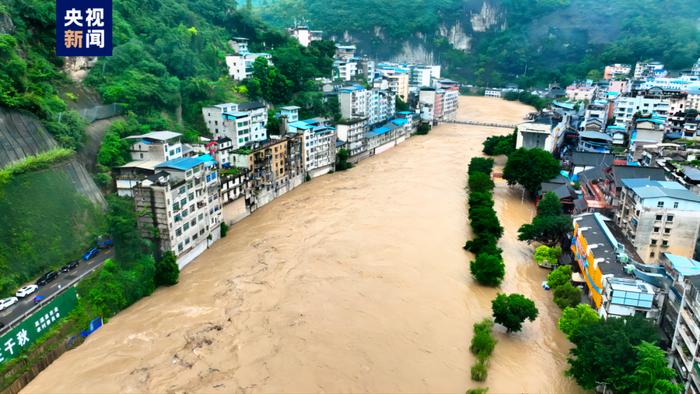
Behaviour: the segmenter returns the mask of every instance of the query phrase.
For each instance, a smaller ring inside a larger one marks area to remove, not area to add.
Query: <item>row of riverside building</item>
[[[606,67],[603,81],[586,81],[573,84],[564,90],[552,85],[545,91],[529,92],[554,99],[547,109],[530,115],[517,128],[517,147],[545,149],[561,160],[562,170],[558,176],[541,184],[541,194],[552,192],[558,196],[566,212],[572,214],[573,232],[563,242],[566,251],[560,264],[571,264],[574,269],[572,282],[583,288],[588,300],[601,317],[643,316],[657,323],[663,335],[661,344],[668,352],[670,363],[679,373],[687,393],[700,393],[700,245],[700,134],[696,131],[700,119],[695,97],[700,86],[700,60],[691,69],[671,78],[661,63],[645,62],[632,66],[617,64]],[[497,95],[498,90],[490,89],[489,95]]]
[[[313,118],[301,119],[300,107],[291,105],[275,107],[262,102],[214,104],[201,109],[208,136],[192,144],[183,143],[180,133],[160,131],[129,137],[132,162],[113,170],[115,187],[119,195],[133,197],[141,235],[157,244],[161,252],[172,251],[177,257],[178,265],[183,268],[220,238],[222,223],[233,224],[308,180],[335,171],[337,153],[346,149],[349,162],[354,163],[393,148],[414,134],[421,123],[434,124],[440,121],[452,119],[457,110],[459,86],[456,82],[440,78],[440,66],[401,65],[390,63],[375,64],[365,58],[371,72],[355,73],[350,79],[319,80],[326,101],[330,96],[337,96],[341,119]],[[229,42],[235,54],[227,57],[230,77],[241,80],[250,76],[252,62],[259,57],[270,59],[269,54],[249,52],[247,39],[235,38]],[[336,68],[344,61],[356,61],[354,46],[336,45]],[[299,24],[289,31],[305,45],[318,38],[318,34],[309,32],[307,27]],[[409,110],[396,111],[398,99],[408,104]],[[275,118],[276,129],[273,134],[267,131],[271,116]]]

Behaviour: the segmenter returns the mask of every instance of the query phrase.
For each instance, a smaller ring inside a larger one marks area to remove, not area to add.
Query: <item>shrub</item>
[[[568,283],[571,281],[572,269],[570,265],[560,266],[549,274],[547,280],[547,284],[551,289],[555,289]]]
[[[179,267],[176,261],[176,256],[171,252],[169,251],[164,254],[162,258],[156,262],[155,283],[156,286],[171,286],[177,284],[179,279]]]
[[[470,350],[480,360],[484,361],[490,357],[495,347],[496,341],[492,335],[492,331],[493,323],[491,319],[486,318],[479,322],[474,324],[474,334],[471,341]]]
[[[491,192],[495,186],[494,183],[488,174],[480,172],[475,172],[469,175],[468,185],[470,193],[483,192]]]
[[[475,157],[471,159],[468,169],[468,174],[472,174],[475,172],[481,172],[489,175],[492,171],[495,160],[488,158]]]
[[[575,287],[570,283],[567,283],[554,289],[553,293],[554,297],[554,302],[562,309],[569,307],[573,307],[577,306],[580,302],[582,296],[582,292],[579,288]]]
[[[224,222],[222,222],[220,229],[220,234],[221,238],[225,238],[228,232],[229,228],[229,226]]]
[[[487,371],[487,366],[485,362],[478,360],[471,368],[471,379],[475,381],[482,382],[486,380],[488,374]]]

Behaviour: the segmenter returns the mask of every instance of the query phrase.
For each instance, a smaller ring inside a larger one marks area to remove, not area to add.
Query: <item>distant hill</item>
[[[322,30],[337,40],[355,42],[367,54],[384,59],[428,61],[440,61],[451,76],[482,85],[501,85],[507,82],[518,82],[522,85],[544,84],[553,80],[564,82],[583,77],[610,61],[630,63],[652,58],[665,62],[668,68],[677,70],[689,67],[700,55],[700,2],[683,0],[431,0],[396,0],[389,2],[381,0],[259,0],[254,10],[264,21],[279,27],[289,26],[296,20],[307,20],[312,28]]]

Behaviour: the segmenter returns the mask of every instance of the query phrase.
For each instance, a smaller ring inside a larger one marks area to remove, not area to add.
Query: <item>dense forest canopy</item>
[[[700,55],[700,2],[681,0],[658,1],[649,0],[400,0],[389,2],[380,0],[259,0],[254,7],[263,20],[279,27],[290,26],[297,20],[307,20],[312,29],[319,29],[338,39],[351,38],[368,54],[386,58],[405,55],[405,45],[410,49],[423,47],[444,65],[448,76],[481,85],[500,85],[515,81],[522,86],[543,85],[554,80],[564,83],[583,77],[611,62],[633,63],[639,60],[654,59],[666,62],[668,69],[677,70],[689,67]]]

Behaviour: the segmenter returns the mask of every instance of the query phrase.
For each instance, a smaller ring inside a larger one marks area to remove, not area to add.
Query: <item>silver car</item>
[[[10,297],[0,301],[0,311],[1,311],[10,307],[18,302],[18,298],[14,297]]]

